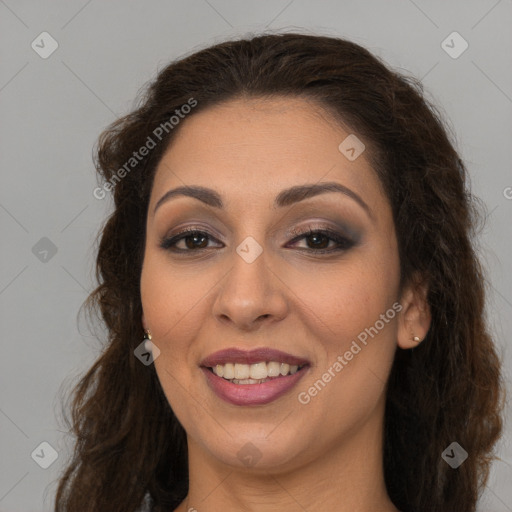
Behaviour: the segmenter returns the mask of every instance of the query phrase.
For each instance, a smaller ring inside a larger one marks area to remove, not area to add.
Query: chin
[[[247,469],[255,472],[262,471],[266,473],[282,471],[292,468],[296,460],[307,450],[309,445],[303,433],[295,432],[287,432],[285,428],[279,435],[275,432],[268,433],[267,427],[264,433],[260,430],[240,427],[241,436],[233,433],[232,437],[227,434],[219,439],[203,439],[201,444],[210,452],[210,456],[226,465],[241,469]]]

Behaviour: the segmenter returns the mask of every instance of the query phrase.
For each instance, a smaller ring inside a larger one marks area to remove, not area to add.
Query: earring
[[[413,341],[417,343],[418,343],[422,340],[417,336],[413,336]]]
[[[145,348],[147,351],[151,351],[152,346],[151,342],[152,338],[151,334],[149,330],[146,330],[145,332],[144,343]]]

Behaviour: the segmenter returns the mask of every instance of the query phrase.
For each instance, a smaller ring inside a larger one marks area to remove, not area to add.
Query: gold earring
[[[145,336],[143,341],[145,344],[145,346],[146,350],[150,351],[151,349],[151,343],[152,337],[150,332],[149,329],[147,330],[145,330]]]

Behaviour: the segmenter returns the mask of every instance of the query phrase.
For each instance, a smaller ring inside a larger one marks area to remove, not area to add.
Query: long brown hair
[[[494,445],[501,433],[503,394],[499,361],[484,319],[484,277],[473,245],[479,213],[467,183],[467,172],[435,107],[425,99],[421,84],[415,79],[393,71],[360,45],[338,38],[290,33],[267,35],[221,43],[188,56],[165,67],[148,86],[134,111],[113,123],[99,138],[95,163],[100,177],[112,187],[115,207],[101,231],[96,270],[98,286],[84,304],[100,313],[108,330],[108,340],[102,354],[73,390],[71,431],[76,438],[74,454],[58,483],[55,512],[98,511],[133,512],[141,507],[145,497],[151,511],[170,511],[179,504],[189,491],[186,435],[165,398],[153,365],[144,366],[133,354],[142,339],[140,281],[145,239],[146,214],[156,166],[180,125],[171,128],[169,118],[193,98],[197,103],[188,116],[220,102],[239,97],[301,97],[314,102],[360,136],[370,148],[367,153],[392,207],[398,242],[402,285],[419,275],[429,283],[428,300],[433,319],[427,337],[417,349],[397,351],[389,379],[385,414],[384,471],[388,494],[402,512],[474,512],[479,494],[487,478]],[[440,455],[455,440],[470,456],[459,468],[453,470]],[[157,143],[131,170],[125,166],[138,148],[148,144],[148,136]]]

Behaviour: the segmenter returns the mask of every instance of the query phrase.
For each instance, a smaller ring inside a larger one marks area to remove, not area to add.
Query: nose
[[[250,331],[258,329],[260,325],[281,320],[286,317],[288,310],[288,302],[286,298],[287,287],[276,269],[270,268],[269,263],[265,257],[265,251],[252,262],[245,261],[237,252],[233,250],[233,265],[219,284],[219,291],[213,306],[213,313],[218,320],[225,323],[229,323],[243,331]]]

